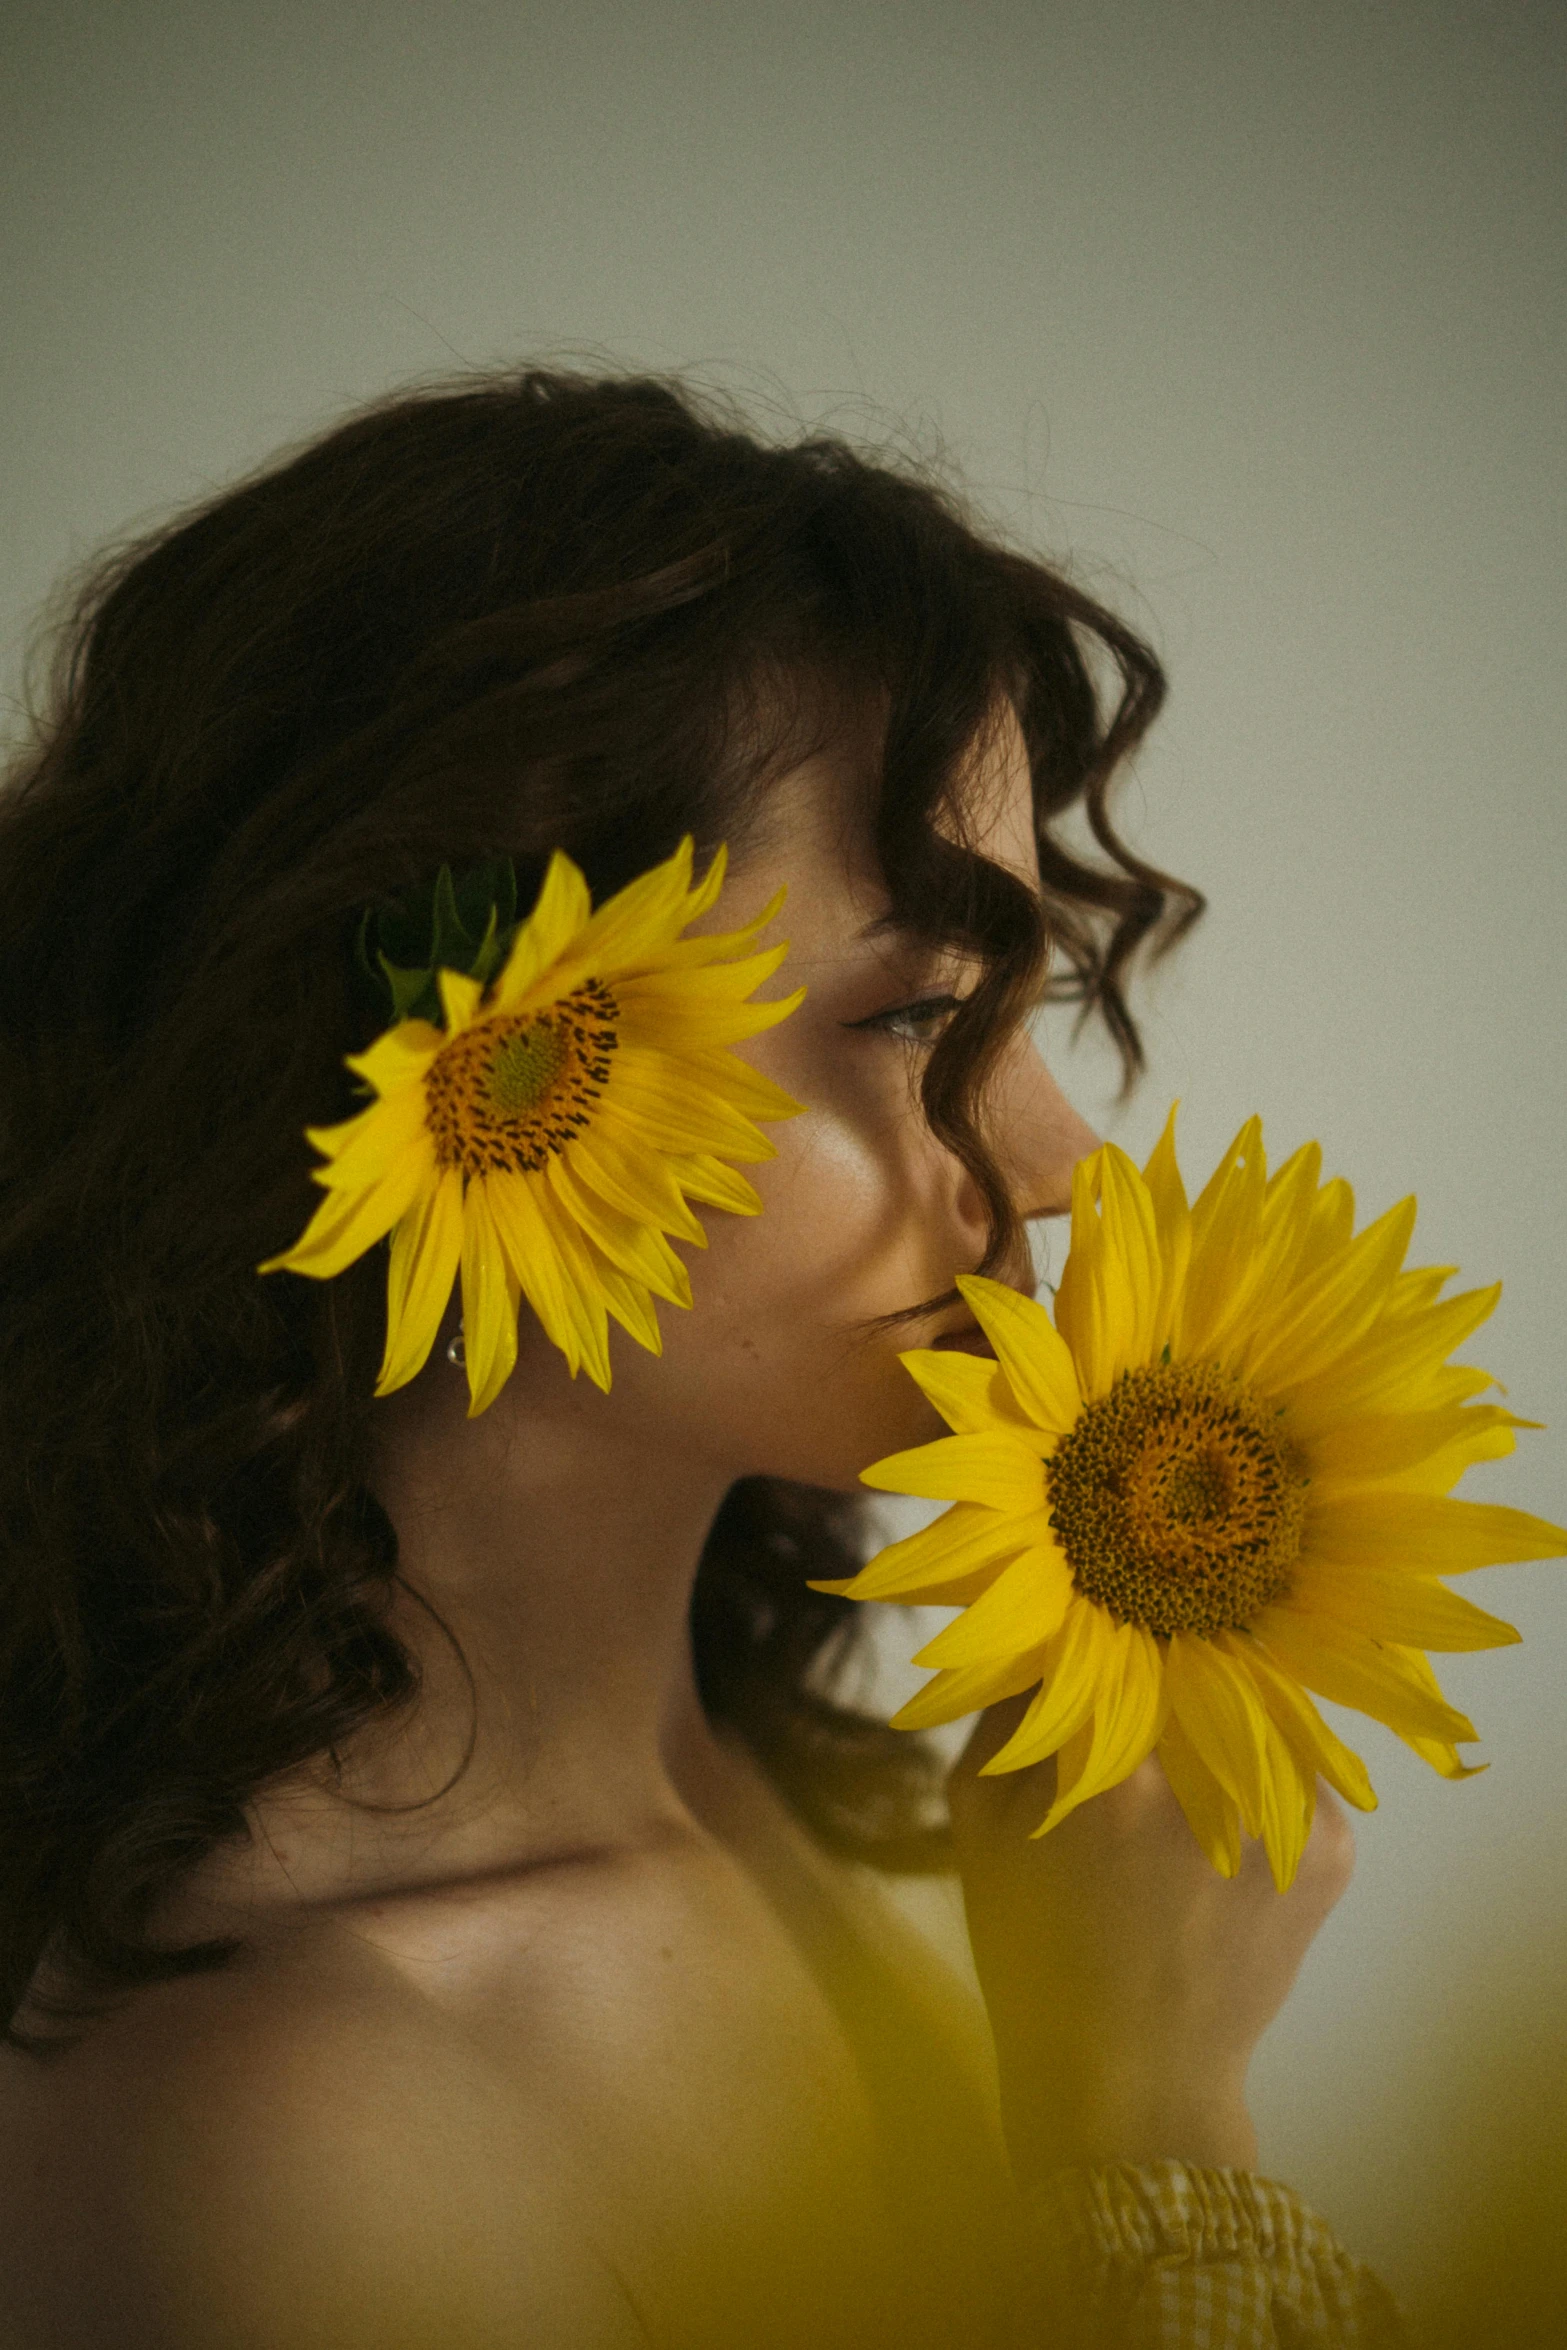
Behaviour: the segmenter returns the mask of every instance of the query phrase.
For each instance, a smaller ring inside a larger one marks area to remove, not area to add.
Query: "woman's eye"
[[[851,1025],[862,1028],[874,1028],[916,1044],[933,1044],[952,1015],[960,1006],[961,999],[945,994],[894,1007]]]

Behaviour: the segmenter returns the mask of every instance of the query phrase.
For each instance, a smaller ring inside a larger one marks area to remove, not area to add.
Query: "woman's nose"
[[[1034,1044],[1025,1042],[998,1101],[998,1154],[1005,1168],[1020,1215],[1026,1219],[1068,1213],[1071,1203],[1073,1169],[1078,1161],[1100,1147],[1101,1138],[1073,1108],[1052,1078]]]

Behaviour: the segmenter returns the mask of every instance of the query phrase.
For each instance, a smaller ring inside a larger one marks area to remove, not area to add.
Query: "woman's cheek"
[[[778,1157],[748,1171],[763,1201],[762,1213],[735,1235],[737,1256],[743,1251],[748,1279],[773,1308],[798,1309],[815,1321],[841,1330],[915,1301],[926,1292],[910,1284],[913,1262],[921,1257],[912,1189],[896,1152],[897,1135],[887,1120],[877,1127],[837,1109],[813,1109],[776,1134]]]
[[[707,1212],[708,1249],[682,1248],[694,1290],[691,1314],[660,1310],[666,1346],[661,1362],[636,1369],[647,1386],[646,1404],[674,1440],[687,1427],[733,1460],[736,1474],[759,1472],[858,1492],[858,1472],[870,1459],[944,1433],[944,1426],[897,1360],[897,1350],[918,1337],[864,1326],[931,1293],[933,1286],[908,1215],[909,1187],[890,1174],[884,1152],[848,1119],[813,1110],[778,1135],[779,1157],[748,1170],[765,1203],[753,1219]]]

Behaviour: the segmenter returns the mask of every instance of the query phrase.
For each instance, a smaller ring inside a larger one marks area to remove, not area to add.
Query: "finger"
[[[1335,1904],[1349,1885],[1356,1862],[1356,1836],[1348,1809],[1326,1782],[1318,1780],[1317,1809],[1302,1864],[1328,1908]]]

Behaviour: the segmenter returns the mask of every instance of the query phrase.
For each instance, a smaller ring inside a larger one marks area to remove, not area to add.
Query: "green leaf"
[[[483,936],[470,966],[470,974],[486,985],[500,960],[497,942],[497,908],[492,904]]]
[[[416,1017],[426,1018],[435,1026],[441,1022],[441,1003],[433,968],[410,969],[393,965],[382,953],[379,958],[391,992],[394,1022]]]
[[[433,901],[433,936],[429,959],[432,965],[463,972],[469,969],[475,944],[462,922],[457,906],[450,866],[442,864],[436,880]]]
[[[355,964],[382,1011],[390,1001],[392,1022],[418,1016],[440,1026],[443,1014],[435,974],[440,967],[458,971],[487,985],[506,960],[518,930],[516,873],[510,856],[485,859],[455,875],[444,863],[432,884],[362,913],[355,939]],[[373,925],[376,961],[369,955]]]
[[[481,935],[486,925],[486,917],[493,912],[497,930],[514,924],[516,916],[516,888],[515,869],[510,857],[490,858],[466,870],[455,881],[455,898],[465,929],[474,936]]]

